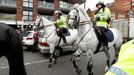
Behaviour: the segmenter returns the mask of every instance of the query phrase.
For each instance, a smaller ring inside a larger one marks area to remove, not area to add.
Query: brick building
[[[44,0],[46,1],[45,6],[42,1],[43,0],[0,0],[0,22],[4,22],[8,24],[11,23],[11,25],[17,25],[22,24],[21,21],[22,23],[22,18],[25,22],[34,21],[37,15],[40,14],[45,17],[49,19],[50,21],[52,18],[52,16],[55,9],[58,9],[65,13],[68,13],[69,11],[69,7],[70,9],[72,5],[77,2],[78,4],[78,2],[81,3],[85,2],[85,0]]]
[[[116,0],[112,3],[106,5],[109,7],[109,8],[111,12],[112,16],[112,20],[121,19],[128,19],[129,18],[129,14],[130,10],[134,10],[134,0]],[[95,14],[94,15],[94,11],[91,11],[90,9],[86,12],[88,12],[89,16],[93,18]]]

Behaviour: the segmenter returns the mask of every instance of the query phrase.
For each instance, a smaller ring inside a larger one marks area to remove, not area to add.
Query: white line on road
[[[27,63],[24,64],[25,66],[35,64],[37,64],[49,61],[50,60],[40,60],[42,61],[38,61]],[[6,69],[10,67],[8,66],[4,66],[6,67],[0,67],[0,69]]]

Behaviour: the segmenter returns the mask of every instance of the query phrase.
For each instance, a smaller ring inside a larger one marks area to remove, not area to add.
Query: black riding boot
[[[62,33],[62,38],[65,44],[67,45],[67,42],[65,37]]]
[[[109,48],[108,47],[108,43],[105,32],[102,32],[102,39],[104,47],[103,50],[108,50]]]

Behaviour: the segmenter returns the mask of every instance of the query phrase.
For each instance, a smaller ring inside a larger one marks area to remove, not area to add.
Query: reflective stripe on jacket
[[[62,27],[67,28],[66,22],[66,18],[64,16],[60,16],[59,20],[58,18],[56,22],[55,21],[56,26],[57,26],[61,28]]]
[[[111,14],[109,8],[105,7],[103,12],[103,8],[101,8],[97,14],[96,13],[95,18],[98,17],[99,17],[100,20],[98,22],[96,19],[96,25],[98,26],[102,26],[106,28],[107,28],[108,23],[107,22],[110,17],[111,19]]]
[[[134,75],[134,39],[122,45],[119,55],[118,60],[113,66],[119,69],[120,70],[116,70],[112,71],[110,70],[104,75]],[[125,74],[118,74],[119,71],[123,71],[121,72]]]

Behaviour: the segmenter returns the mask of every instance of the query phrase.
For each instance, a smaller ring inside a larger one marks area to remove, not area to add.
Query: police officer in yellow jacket
[[[113,65],[112,66],[105,75],[134,75],[134,39],[122,45],[121,49],[119,54],[118,61]]]
[[[54,13],[54,17],[56,21],[54,24],[55,24],[57,33],[59,37],[60,36],[62,39],[63,37],[63,40],[67,46],[67,44],[66,39],[64,33],[67,33],[68,31],[67,25],[66,22],[67,24],[65,16],[63,16],[63,14],[60,10],[56,10]]]
[[[97,28],[98,29],[101,36],[101,40],[102,40],[104,46],[104,50],[108,50],[108,44],[105,32],[107,31],[108,25],[110,21],[111,15],[109,8],[106,7],[104,3],[105,2],[100,1],[102,2],[99,2],[96,4],[97,10],[95,14],[95,20]]]

